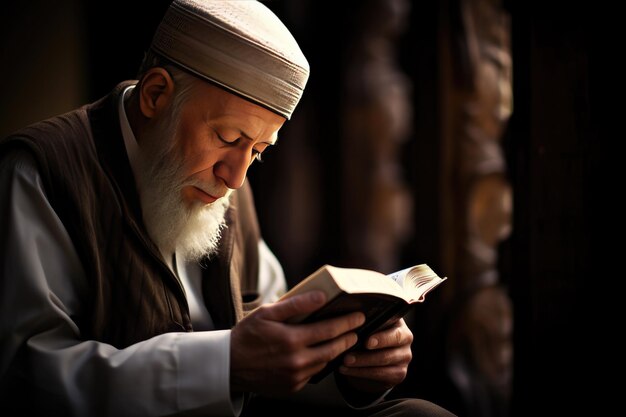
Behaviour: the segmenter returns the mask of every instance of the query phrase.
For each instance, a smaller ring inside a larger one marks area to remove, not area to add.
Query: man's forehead
[[[195,95],[195,99],[189,101],[185,104],[191,112],[200,113],[203,120],[207,127],[216,131],[220,134],[227,136],[231,139],[235,136],[274,145],[277,139],[277,133],[287,119],[272,111],[214,86],[200,88],[201,92]]]

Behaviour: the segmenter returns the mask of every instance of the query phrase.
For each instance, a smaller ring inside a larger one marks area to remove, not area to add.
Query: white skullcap
[[[290,32],[274,13],[260,2],[253,0],[212,1],[208,0],[174,0],[167,11],[152,40],[151,50],[193,73],[273,111],[289,119],[301,97],[309,75],[309,64]]]

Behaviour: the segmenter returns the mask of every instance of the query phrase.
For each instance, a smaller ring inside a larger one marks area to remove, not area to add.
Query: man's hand
[[[325,296],[323,292],[314,291],[271,304],[262,306],[250,313],[233,328],[231,334],[231,387],[233,391],[252,392],[277,395],[295,392],[303,388],[312,376],[321,370],[330,361],[357,343],[357,337],[353,330],[362,325],[365,319],[364,315],[359,312],[310,324],[287,324],[287,320],[294,316],[315,311],[324,304]]]
[[[339,370],[349,385],[358,391],[381,394],[397,385],[404,380],[407,374],[409,364],[412,358],[411,345],[414,336],[402,318],[391,326],[372,335],[367,339],[364,350],[353,351],[346,355]]]

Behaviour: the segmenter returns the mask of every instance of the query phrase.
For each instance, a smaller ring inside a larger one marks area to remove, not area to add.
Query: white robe
[[[14,160],[0,166],[0,181],[0,380],[16,359],[15,354],[20,350],[22,359],[29,363],[17,365],[27,373],[24,377],[54,394],[66,398],[75,415],[95,415],[94,406],[98,415],[125,416],[151,416],[175,414],[184,411],[207,415],[240,415],[243,397],[230,395],[230,330],[212,330],[212,321],[202,299],[200,273],[196,265],[178,263],[178,271],[190,305],[192,324],[203,331],[162,334],[122,349],[96,341],[82,341],[80,330],[72,318],[78,313],[87,293],[87,281],[75,248],[64,226],[49,203],[34,158],[24,150],[8,155]],[[262,240],[259,244],[260,267],[259,291],[264,302],[273,302],[287,287],[280,263]],[[341,404],[342,400],[330,376],[322,383],[308,387],[300,394],[303,399],[317,398],[317,403]],[[127,145],[135,142],[120,105],[120,117]]]

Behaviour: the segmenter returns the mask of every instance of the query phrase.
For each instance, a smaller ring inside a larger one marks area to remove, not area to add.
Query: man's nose
[[[231,148],[225,152],[221,159],[214,167],[214,175],[223,180],[226,186],[231,189],[238,189],[243,185],[251,160],[250,150],[238,148]]]

